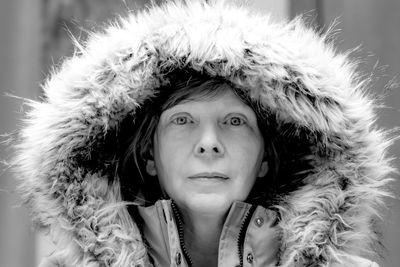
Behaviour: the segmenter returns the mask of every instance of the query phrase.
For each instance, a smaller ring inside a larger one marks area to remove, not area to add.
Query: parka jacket
[[[328,33],[319,33],[304,24],[301,18],[282,23],[274,22],[267,16],[252,13],[241,7],[222,2],[191,1],[187,2],[171,1],[163,5],[131,15],[112,24],[103,32],[92,34],[85,45],[77,45],[77,51],[52,73],[44,86],[43,101],[29,101],[30,108],[17,139],[14,166],[21,183],[19,189],[36,225],[49,230],[56,247],[54,257],[65,260],[66,266],[189,266],[179,241],[179,225],[170,200],[158,200],[149,205],[133,204],[147,181],[131,186],[118,170],[123,163],[124,151],[137,122],[138,113],[167,86],[173,84],[178,73],[195,73],[223,80],[247,94],[260,105],[268,120],[279,148],[279,167],[277,179],[263,189],[269,200],[268,205],[254,205],[244,202],[233,202],[220,239],[219,266],[375,266],[376,256],[373,246],[377,239],[375,226],[385,199],[390,193],[386,189],[393,169],[385,152],[391,141],[386,132],[376,126],[376,104],[366,92],[368,85],[357,72],[357,65],[348,55],[335,50]],[[130,179],[140,181],[138,171],[133,170]]]

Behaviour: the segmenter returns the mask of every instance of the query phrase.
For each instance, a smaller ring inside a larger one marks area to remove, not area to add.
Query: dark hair
[[[178,79],[170,81],[170,85],[159,88],[153,97],[147,99],[140,109],[135,114],[134,124],[131,138],[129,138],[128,145],[123,157],[119,172],[122,182],[122,193],[125,200],[140,202],[149,204],[153,203],[162,197],[160,186],[157,179],[148,175],[145,170],[145,164],[146,160],[152,157],[150,153],[152,145],[152,140],[158,124],[162,112],[184,101],[202,98],[212,98],[222,93],[227,90],[231,90],[246,104],[252,108],[256,115],[259,128],[264,140],[266,156],[269,164],[269,170],[266,177],[257,179],[256,183],[248,198],[248,202],[257,202],[257,204],[265,204],[269,198],[267,191],[269,187],[267,182],[276,179],[279,166],[279,159],[273,132],[273,127],[271,126],[265,111],[258,101],[254,101],[244,90],[235,87],[225,80],[218,78],[205,76],[198,74],[192,74],[188,77],[185,75],[178,75]],[[134,179],[134,181],[126,181]]]

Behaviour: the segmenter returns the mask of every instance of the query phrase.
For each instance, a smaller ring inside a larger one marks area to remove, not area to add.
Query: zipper
[[[183,221],[181,217],[181,215],[178,209],[173,201],[171,201],[171,207],[176,220],[178,225],[178,234],[181,248],[185,258],[187,262],[189,267],[193,267],[193,262],[188,252],[184,243],[184,236]]]
[[[241,225],[239,229],[239,233],[237,241],[238,255],[239,255],[240,267],[243,267],[243,261],[244,247],[244,243],[246,231],[250,221],[251,217],[251,216],[254,212],[256,208],[256,205],[252,205],[245,215],[242,221]]]

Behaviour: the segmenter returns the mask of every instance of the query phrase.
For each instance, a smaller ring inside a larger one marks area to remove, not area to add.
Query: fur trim
[[[358,76],[355,63],[345,54],[338,53],[328,41],[327,35],[320,35],[304,25],[300,18],[284,24],[274,23],[268,18],[222,2],[206,4],[202,1],[179,2],[175,1],[128,17],[111,26],[103,33],[92,34],[84,48],[78,44],[74,56],[64,62],[60,69],[51,75],[44,87],[45,99],[41,102],[30,102],[31,109],[28,113],[16,147],[17,153],[14,164],[21,179],[20,190],[26,203],[30,206],[34,220],[41,226],[50,228],[53,235],[59,237],[59,253],[69,255],[75,266],[128,266],[147,262],[145,249],[138,230],[121,198],[119,181],[115,171],[118,163],[115,141],[119,137],[122,121],[129,116],[134,117],[135,111],[163,85],[168,83],[172,70],[183,69],[223,78],[260,101],[268,114],[276,118],[278,131],[283,139],[301,140],[308,143],[313,169],[295,188],[282,195],[275,206],[281,216],[279,226],[282,230],[281,266],[306,265],[321,266],[347,255],[364,255],[371,251],[369,246],[375,237],[372,225],[387,194],[386,188],[392,168],[385,151],[392,142],[387,134],[376,126],[375,104],[366,93],[367,84]]]

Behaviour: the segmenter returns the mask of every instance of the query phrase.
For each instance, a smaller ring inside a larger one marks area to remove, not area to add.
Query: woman
[[[130,17],[101,34],[93,35],[84,49],[65,62],[44,86],[45,98],[41,103],[33,102],[17,146],[16,166],[22,181],[20,189],[37,225],[49,230],[56,246],[55,252],[42,265],[94,266],[378,266],[372,260],[376,259],[373,245],[377,239],[375,224],[380,208],[389,194],[386,188],[393,169],[385,152],[390,142],[385,132],[375,126],[374,102],[365,94],[366,84],[357,75],[354,64],[344,55],[334,52],[331,44],[297,20],[284,24],[274,24],[264,17],[249,14],[245,9],[221,3],[204,3],[195,1],[190,3],[170,3]]]
[[[150,207],[139,206],[138,213],[143,220],[142,231],[149,246],[149,253],[155,266],[169,266],[169,258],[167,249],[160,246],[164,241],[158,225],[163,225],[163,214],[170,214],[167,218],[175,217],[175,221],[170,221],[172,231],[180,230],[175,242],[170,242],[169,249],[178,261],[182,252],[190,266],[217,266],[219,261],[225,264],[236,259],[237,254],[226,249],[218,250],[219,243],[227,242],[232,234],[227,232],[235,231],[240,225],[231,225],[226,219],[229,210],[230,217],[239,218],[247,215],[249,205],[242,203],[235,203],[234,208],[230,209],[233,202],[246,200],[257,178],[264,177],[268,170],[263,138],[259,128],[256,114],[226,83],[208,78],[199,79],[192,76],[184,82],[174,82],[170,89],[164,88],[162,95],[172,92],[163,104],[163,96],[159,95],[156,103],[148,104],[139,129],[145,129],[146,133],[135,136],[127,152],[143,151],[139,158],[144,158],[145,172],[150,176],[156,176],[161,193],[154,189],[157,185],[147,186],[148,190],[140,192],[144,200],[153,199],[157,202],[149,201]],[[220,240],[223,226],[226,237]],[[125,177],[133,183],[128,170]],[[143,177],[143,183],[155,178]],[[139,182],[133,188],[146,188],[146,186],[137,186]],[[152,140],[146,140],[145,136],[150,136]],[[149,117],[149,111],[156,115]],[[126,194],[134,197],[139,194]],[[173,201],[161,201],[157,199],[164,199]],[[180,78],[185,77],[181,72]],[[132,188],[131,184],[125,187]]]

